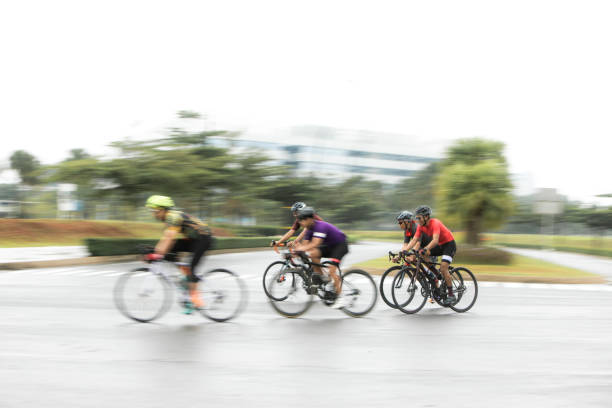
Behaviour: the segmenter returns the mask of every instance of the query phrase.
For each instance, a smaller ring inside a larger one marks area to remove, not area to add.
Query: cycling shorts
[[[455,241],[453,240],[442,245],[438,245],[431,249],[430,254],[432,256],[442,256],[442,262],[452,263],[452,262],[457,250]]]
[[[176,253],[183,252],[188,252],[192,253],[190,265],[191,273],[188,277],[188,280],[192,282],[198,282],[200,279],[195,275],[195,271],[205,252],[212,246],[212,237],[209,235],[201,235],[196,239],[181,239],[177,240],[171,251]]]
[[[339,265],[343,257],[349,252],[347,243],[345,241],[335,245],[331,247],[324,245],[319,246],[321,253],[321,257],[326,258],[330,258],[335,265]]]

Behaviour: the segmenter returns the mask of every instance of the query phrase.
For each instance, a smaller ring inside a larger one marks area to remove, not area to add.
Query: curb
[[[109,263],[117,263],[138,261],[141,260],[142,255],[121,255],[117,256],[94,256],[79,258],[60,259],[39,261],[31,261],[0,263],[0,271],[11,271],[27,269],[32,269],[71,266],[89,265]],[[249,248],[227,249],[206,251],[206,255],[250,252],[259,251],[270,250],[269,246],[262,248]]]

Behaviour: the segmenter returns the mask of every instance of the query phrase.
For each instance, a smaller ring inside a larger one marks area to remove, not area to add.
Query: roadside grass
[[[578,236],[556,235],[505,234],[501,234],[489,233],[485,235],[485,241],[487,245],[493,245],[523,248],[542,249],[548,249],[552,248],[559,251],[582,253],[603,256],[612,257],[612,237]]]
[[[5,248],[39,246],[69,246],[84,245],[84,238],[127,238],[160,239],[164,226],[161,222],[98,221],[86,220],[26,219],[0,219],[0,246]],[[231,236],[225,229],[213,227],[213,233],[217,236]]]
[[[603,278],[598,275],[572,268],[562,266],[526,257],[514,255],[512,265],[454,265],[457,266],[465,266],[476,275],[477,279],[493,281],[498,280],[564,282],[587,283],[593,283],[604,282]],[[362,268],[373,274],[381,274],[387,269],[396,264],[389,262],[388,257],[381,257],[353,265],[353,267]]]
[[[577,236],[559,235],[523,234],[509,234],[487,233],[483,235],[485,245],[490,246],[501,246],[536,249],[553,249],[564,252],[573,252],[601,256],[612,257],[612,237]],[[370,231],[356,230],[347,232],[354,240],[371,241],[392,241],[397,243],[398,248],[403,241],[403,232],[399,229],[396,231]],[[458,243],[464,243],[465,234],[461,231],[456,232],[452,231]]]

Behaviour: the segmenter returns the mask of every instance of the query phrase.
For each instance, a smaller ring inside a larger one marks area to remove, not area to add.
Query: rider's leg
[[[321,253],[320,249],[316,248],[314,248],[310,250],[309,249],[308,253],[313,263],[315,263],[320,264],[321,258]],[[323,275],[323,271],[322,271],[321,267],[313,265],[314,272],[319,273],[317,274]]]
[[[449,272],[449,268],[450,264],[448,261],[444,260],[441,263],[440,267],[440,271],[442,274],[446,283],[447,288],[452,288],[452,279]]]
[[[188,272],[187,277],[189,290],[192,303],[198,308],[204,307],[204,302],[202,299],[198,290],[198,283],[200,279],[194,272],[202,259],[206,251],[210,248],[211,242],[211,237],[207,235],[202,235],[199,239],[194,242],[193,249],[193,254],[190,266],[185,268]]]
[[[339,267],[340,263],[342,259],[349,251],[348,246],[346,242],[343,242],[336,245],[329,249],[329,253],[324,254],[331,259],[331,265],[329,268],[331,277],[334,283],[335,288],[337,295],[340,295],[342,288],[342,280],[337,271]]]
[[[337,271],[337,266],[332,264],[333,265],[329,265],[327,269],[332,280],[334,285],[335,290],[337,295],[340,295],[341,289],[341,278],[338,276]]]

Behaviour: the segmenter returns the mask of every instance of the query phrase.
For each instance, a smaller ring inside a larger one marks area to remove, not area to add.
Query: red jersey
[[[410,226],[405,230],[404,237],[404,243],[409,243],[412,238],[416,233],[417,227],[415,223],[411,221],[410,224]]]
[[[423,233],[428,235],[433,238],[434,234],[439,234],[439,240],[438,245],[442,245],[449,242],[455,240],[450,230],[440,221],[437,219],[433,218],[429,220],[426,226],[419,225],[415,234],[415,238],[417,238]]]

